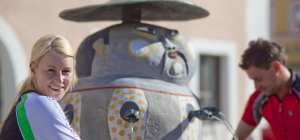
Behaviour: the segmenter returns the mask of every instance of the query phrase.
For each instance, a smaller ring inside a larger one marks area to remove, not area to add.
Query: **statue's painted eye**
[[[171,40],[178,40],[183,38],[182,34],[181,36],[180,33],[176,30],[171,30],[170,34]]]
[[[195,53],[194,54],[195,50],[194,52],[194,47],[192,43],[188,41],[187,41],[186,45],[191,58],[194,60],[196,60]]]
[[[178,31],[176,30],[172,30],[171,33],[171,37],[174,37],[180,35]]]
[[[156,31],[153,29],[149,27],[137,27],[135,30],[146,33],[154,35],[156,35]]]
[[[147,57],[151,52],[151,47],[150,43],[147,40],[140,38],[136,39],[134,39],[130,41],[128,45],[128,49],[129,53],[135,57],[141,58],[143,57]]]
[[[157,32],[153,29],[148,27],[138,27],[134,29],[133,32],[139,35],[147,38],[156,39],[157,38],[156,33]]]

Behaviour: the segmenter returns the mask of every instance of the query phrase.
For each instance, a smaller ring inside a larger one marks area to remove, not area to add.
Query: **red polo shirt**
[[[260,107],[263,110],[260,110],[261,116],[265,118],[269,123],[273,133],[276,139],[281,140],[299,140],[300,138],[300,103],[297,94],[299,95],[299,93],[294,93],[298,91],[293,87],[291,91],[285,95],[281,101],[274,95],[267,97],[264,100],[266,101],[259,101],[259,103],[266,102],[265,103],[264,105]],[[259,124],[255,121],[254,104],[258,103],[256,101],[262,92],[258,90],[253,93],[249,100],[242,118],[243,121],[248,124],[254,126],[258,125]]]

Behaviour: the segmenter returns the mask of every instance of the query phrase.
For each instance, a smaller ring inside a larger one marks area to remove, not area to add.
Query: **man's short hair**
[[[284,65],[286,65],[286,62],[287,56],[285,53],[285,49],[277,43],[269,41],[260,38],[257,40],[253,40],[249,42],[249,46],[247,50],[246,49],[244,53],[242,56],[242,62],[238,65],[244,70],[246,70],[252,66],[256,67],[257,68],[269,69],[273,61],[277,61]]]

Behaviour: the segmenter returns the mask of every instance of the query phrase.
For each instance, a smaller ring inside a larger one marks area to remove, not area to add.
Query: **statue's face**
[[[159,79],[166,81],[178,83],[188,83],[188,82],[194,73],[195,69],[195,55],[193,55],[193,46],[176,30],[172,30],[156,26],[139,23],[134,24],[122,24],[117,26],[113,26],[106,35],[101,34],[101,30],[88,38],[94,38],[91,44],[96,53],[92,65],[92,75],[96,76],[123,75]]]

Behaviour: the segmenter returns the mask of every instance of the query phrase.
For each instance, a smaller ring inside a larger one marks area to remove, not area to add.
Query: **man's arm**
[[[237,136],[239,140],[245,140],[252,132],[255,128],[255,126],[253,126],[249,125],[242,120],[241,120],[237,128],[236,133]]]
[[[246,106],[243,114],[238,126],[236,130],[236,135],[238,136],[239,140],[245,140],[252,132],[256,127],[258,125],[256,121],[255,120],[253,112],[258,111],[259,110],[256,110],[254,111],[255,108],[254,107],[255,105],[254,104],[259,102],[261,99],[256,99],[261,95],[261,91],[257,90],[251,95]],[[261,117],[262,116],[258,116],[261,118],[256,118],[258,119],[262,118]],[[255,100],[259,100],[257,101]]]

